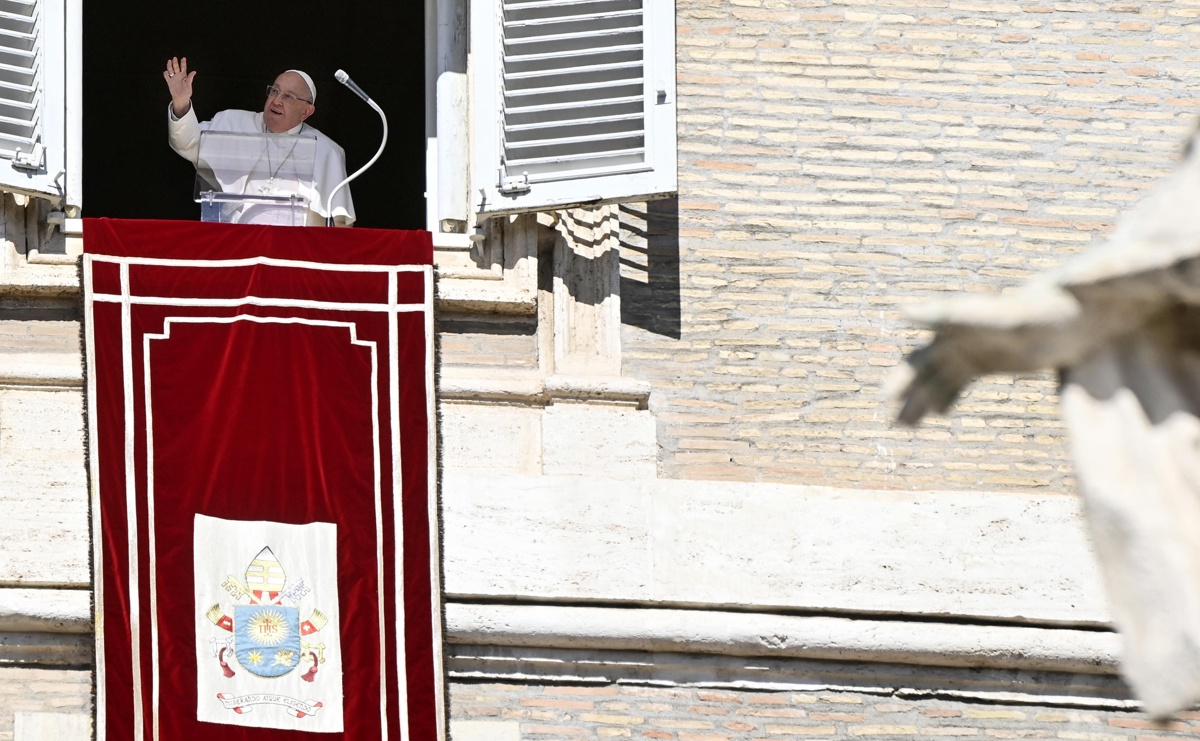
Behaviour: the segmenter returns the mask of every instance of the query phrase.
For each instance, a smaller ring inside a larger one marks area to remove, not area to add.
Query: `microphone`
[[[363,100],[369,104],[372,102],[370,98],[349,76],[344,70],[339,69],[335,72],[334,76],[337,81],[348,88]]]
[[[332,209],[332,201],[334,196],[339,190],[368,169],[381,155],[386,145],[388,134],[387,118],[380,106],[373,101],[357,84],[353,82],[344,70],[338,69],[334,75],[335,79],[353,92],[377,112],[382,119],[383,131],[382,141],[377,152],[365,165],[337,185],[328,195],[326,205],[327,218],[326,225],[332,227],[334,219]]]

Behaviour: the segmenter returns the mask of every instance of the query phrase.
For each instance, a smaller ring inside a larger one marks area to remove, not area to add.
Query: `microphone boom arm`
[[[373,101],[359,86],[354,83],[344,71],[339,69],[335,74],[335,79],[350,89],[378,113],[381,118],[383,129],[382,141],[375,155],[363,166],[342,181],[329,193],[326,203],[327,220],[326,225],[332,227],[334,220],[332,209],[332,201],[337,192],[363,173],[379,159],[386,145],[388,136],[388,125],[386,116],[380,106]]]

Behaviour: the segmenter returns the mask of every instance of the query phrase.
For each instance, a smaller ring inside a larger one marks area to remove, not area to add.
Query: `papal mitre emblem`
[[[253,594],[256,601],[260,604],[278,604],[286,581],[286,575],[282,566],[269,547],[264,547],[252,560],[245,573],[245,584]]]

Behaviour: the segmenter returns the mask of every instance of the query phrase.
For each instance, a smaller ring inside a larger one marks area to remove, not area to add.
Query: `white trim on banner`
[[[354,311],[368,313],[385,313],[390,310],[386,305],[357,303],[268,298],[250,296],[234,299],[195,299],[141,296],[129,299],[132,305],[228,308],[246,306],[301,308],[325,310]],[[420,304],[406,304],[397,306],[398,313],[417,313],[422,311]],[[93,297],[96,301],[113,303],[121,301],[121,297],[110,294],[97,294]]]
[[[131,644],[131,662],[134,734],[134,741],[141,741],[144,737],[144,704],[142,700],[141,637],[137,518],[136,507],[135,425],[133,387],[132,348],[132,309],[130,301],[130,284],[129,265],[123,264],[120,269],[121,301],[121,324],[122,382],[124,398],[123,409],[124,413],[123,428],[126,511],[128,534],[129,605]]]
[[[194,260],[167,258],[122,257],[101,255],[91,255],[95,261],[122,265],[131,264],[153,266],[216,268],[266,266],[295,268],[316,270],[322,272],[374,272],[378,273],[391,272],[420,272],[428,267],[423,265],[403,265],[399,266],[352,264],[334,264],[264,257],[243,258],[219,260]]]
[[[156,522],[153,498],[155,487],[153,459],[154,441],[153,407],[151,400],[149,345],[147,335],[143,335],[143,412],[145,420],[145,433],[147,454],[146,477],[147,522],[148,526],[148,550],[150,618],[150,631],[152,659],[151,668],[151,691],[153,739],[161,739],[159,718],[160,698],[158,609],[157,578],[157,542],[155,530]]]
[[[95,323],[93,319],[94,304],[90,292],[84,292],[84,322],[87,383],[88,410],[88,458],[90,489],[89,493],[90,503],[92,539],[92,579],[94,583],[103,578],[105,564],[100,512],[99,454],[97,442],[99,438],[97,410],[94,401],[97,397],[96,370]],[[105,602],[102,588],[93,589],[94,596],[93,615],[96,677],[105,677],[106,668],[104,633],[102,629]],[[95,703],[97,708],[105,708],[107,701],[107,690],[105,682],[97,681],[95,691]],[[95,715],[97,740],[104,741],[107,732],[106,714],[98,711]],[[82,264],[84,286],[92,286],[92,255],[85,255]]]
[[[403,504],[402,455],[399,419],[399,375],[398,352],[393,352],[389,360],[389,401],[391,420],[392,490],[394,494],[393,513],[393,525],[397,540],[402,541],[404,537],[403,516]],[[406,660],[405,641],[401,639],[397,641],[397,682],[401,741],[409,741],[407,683],[406,678],[398,675],[406,673]],[[405,577],[403,560],[404,548],[398,547],[394,549],[395,555],[394,571],[398,587],[395,591],[396,633],[399,638],[405,635],[404,589]],[[390,271],[388,277],[388,329],[390,345],[395,348],[398,341],[398,271]],[[382,611],[383,603],[381,594],[380,606]],[[382,694],[386,687],[381,687]],[[381,704],[386,708],[386,701]]]
[[[367,348],[371,354],[372,444],[375,469],[373,480],[376,515],[376,560],[379,571],[380,608],[379,623],[381,647],[386,646],[386,628],[382,610],[384,596],[382,575],[383,553],[382,508],[382,487],[380,461],[380,436],[378,400],[378,348],[376,342],[358,339],[357,325],[351,322],[311,319],[296,317],[263,317],[240,315],[232,317],[164,317],[164,332],[143,335],[144,393],[145,414],[148,429],[152,426],[151,341],[170,339],[172,324],[230,324],[244,321],[261,324],[294,324],[348,329],[350,344]],[[152,698],[155,723],[155,738],[158,738],[157,725],[160,707],[157,689],[159,681],[157,614],[155,592],[157,579],[155,570],[157,551],[152,539],[150,547],[152,626],[151,632],[155,662],[152,668],[152,680],[155,691]],[[154,451],[152,431],[147,429],[147,511],[152,523],[155,509],[155,492],[153,486]],[[381,685],[386,694],[386,675],[384,664],[380,662]],[[237,725],[257,725],[249,723]]]

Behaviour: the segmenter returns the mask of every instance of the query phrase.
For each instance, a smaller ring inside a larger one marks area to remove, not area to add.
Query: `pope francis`
[[[191,101],[195,71],[188,71],[186,58],[168,59],[163,75],[171,95],[168,117],[169,144],[178,154],[196,165],[198,158],[201,131],[249,133],[297,134],[316,137],[312,193],[301,193],[309,197],[308,225],[323,225],[327,223],[326,201],[331,190],[346,178],[345,153],[341,146],[305,122],[315,111],[316,89],[310,76],[298,69],[282,72],[267,89],[267,96],[262,111],[230,110],[219,111],[210,121],[199,122]],[[350,226],[356,219],[348,186],[339,189],[333,200],[331,209],[335,226]]]

